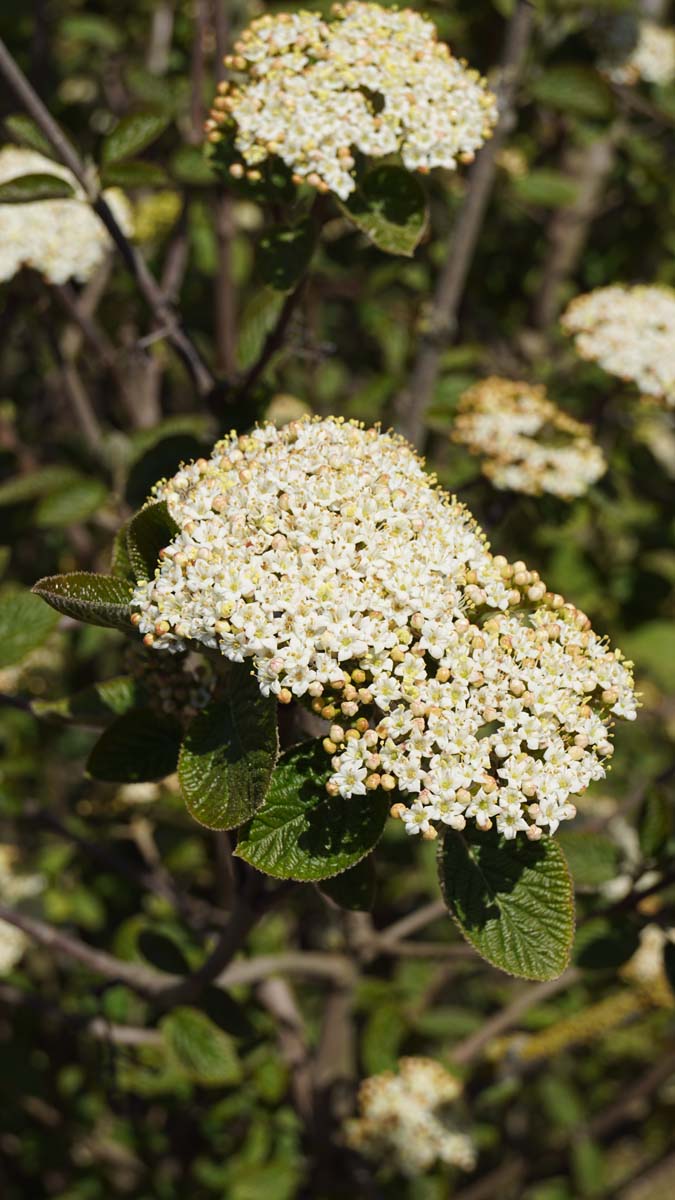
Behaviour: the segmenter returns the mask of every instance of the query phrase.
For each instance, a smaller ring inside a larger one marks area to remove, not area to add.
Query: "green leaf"
[[[639,931],[629,918],[624,917],[619,921],[610,921],[604,918],[594,918],[582,924],[575,947],[574,959],[577,965],[587,969],[598,970],[615,970],[629,959],[636,951],[639,945]]]
[[[589,67],[571,64],[562,64],[548,68],[532,85],[531,92],[534,99],[551,107],[583,116],[601,119],[611,117],[614,107],[611,90],[608,85],[595,70]]]
[[[182,463],[190,461],[210,452],[207,443],[189,432],[175,431],[160,437],[141,451],[130,466],[125,492],[125,497],[134,508],[140,508],[146,501],[157,480],[174,476]]]
[[[179,527],[170,515],[165,501],[150,504],[132,518],[127,528],[127,549],[132,569],[137,580],[153,580],[159,561],[159,554],[173,539],[180,532]]]
[[[258,358],[268,335],[274,327],[284,301],[283,293],[266,287],[256,291],[244,308],[241,319],[237,347],[237,358],[239,367],[244,370],[251,366]]]
[[[352,911],[372,911],[375,896],[376,878],[372,856],[369,856],[340,875],[324,880],[320,885],[320,891],[342,908]]]
[[[23,113],[9,115],[4,118],[4,125],[12,141],[16,143],[29,148],[49,158],[55,159],[55,153],[51,144],[33,120]]]
[[[94,778],[110,782],[140,782],[160,780],[176,771],[181,734],[181,726],[177,720],[168,716],[159,716],[149,709],[134,709],[117,718],[103,733],[89,755],[87,770]]]
[[[232,1085],[239,1082],[242,1074],[240,1065],[232,1039],[220,1029],[203,1013],[193,1008],[182,1006],[176,1008],[159,1022],[161,1031],[172,1059],[191,1080],[204,1086],[215,1086]]]
[[[211,161],[206,157],[201,147],[184,145],[178,148],[171,158],[170,166],[172,174],[178,182],[192,186],[204,186],[212,185],[215,181],[215,175]]]
[[[556,978],[568,965],[574,934],[574,909],[571,877],[562,850],[553,839],[547,838],[537,843],[519,837],[509,841],[492,831],[486,833],[467,827],[463,834],[448,830],[439,849],[439,877],[444,898],[464,937],[488,962],[512,975],[529,979],[544,980]]]
[[[101,184],[105,187],[120,187],[124,188],[147,187],[162,187],[168,184],[168,176],[165,170],[157,164],[140,161],[113,163],[102,168],[101,175]]]
[[[380,249],[390,254],[412,256],[425,231],[428,218],[426,198],[423,188],[413,174],[397,166],[381,165],[368,172],[362,179],[357,189],[346,202],[340,202],[340,206],[345,215]]]
[[[46,577],[40,580],[33,586],[32,591],[60,613],[90,624],[121,629],[127,632],[131,631],[129,606],[131,595],[131,589],[127,581],[111,576],[77,572],[71,574]]]
[[[191,723],[185,736],[179,758],[179,779],[188,810],[197,821],[211,829],[231,829],[247,821],[265,800],[278,754],[278,740],[276,722],[276,702],[273,697],[262,697],[258,684],[245,665],[232,673],[231,695],[227,699],[209,704]]]
[[[316,242],[316,233],[314,223],[309,219],[294,227],[277,229],[264,234],[258,243],[257,262],[260,275],[264,283],[279,291],[287,291],[292,289],[305,272],[311,260]]]
[[[97,727],[105,727],[113,717],[122,715],[132,709],[140,707],[147,699],[138,682],[129,676],[118,676],[109,680],[94,684],[77,692],[72,697],[65,697],[58,700],[33,700],[31,707],[36,716],[68,724],[81,724]]]
[[[80,13],[64,17],[59,24],[58,30],[61,37],[83,42],[110,52],[120,49],[124,42],[123,26],[102,16]]]
[[[82,478],[78,472],[68,467],[54,465],[39,468],[28,473],[5,480],[0,486],[0,506],[5,506],[29,502],[50,493],[59,491]]]
[[[637,629],[627,634],[622,639],[622,644],[628,657],[634,659],[638,668],[648,673],[662,689],[669,694],[675,694],[675,672],[672,667],[675,662],[675,626],[670,620],[653,620],[642,625]]]
[[[17,663],[42,644],[53,630],[58,622],[58,615],[48,609],[37,597],[26,591],[22,591],[0,598],[0,669]]]
[[[557,836],[557,841],[564,853],[576,887],[582,890],[590,891],[615,878],[618,870],[618,847],[611,839],[595,833],[589,834],[580,830],[562,831]]]
[[[35,524],[40,528],[64,527],[89,518],[101,508],[108,496],[108,489],[104,483],[98,480],[79,477],[60,490],[52,493],[42,499],[36,508],[34,515]]]
[[[112,549],[110,568],[112,575],[125,581],[132,587],[136,582],[129,555],[127,543],[128,521],[118,531],[115,536]]]
[[[356,796],[350,799],[328,796],[324,785],[332,771],[321,741],[316,740],[293,748],[281,758],[274,772],[265,802],[242,832],[235,853],[261,871],[277,878],[314,882],[342,873],[367,856],[382,835],[389,805],[386,795]]]
[[[511,190],[522,201],[539,206],[556,208],[574,203],[578,194],[578,184],[561,172],[548,169],[535,169],[521,177],[517,177],[511,180]]]
[[[638,824],[640,847],[645,858],[650,859],[656,858],[664,852],[673,830],[673,815],[671,803],[663,790],[652,788],[647,794],[641,808]]]
[[[49,200],[71,198],[75,196],[75,191],[67,181],[58,176],[42,173],[31,173],[12,179],[0,184],[0,204],[26,203]]]
[[[137,946],[143,958],[154,967],[169,974],[180,975],[189,975],[189,965],[182,951],[173,939],[166,935],[151,929],[143,929],[138,933]]]
[[[122,119],[115,128],[106,138],[103,144],[101,158],[104,166],[127,159],[141,152],[162,134],[170,122],[170,118],[164,113],[148,111],[130,115]]]

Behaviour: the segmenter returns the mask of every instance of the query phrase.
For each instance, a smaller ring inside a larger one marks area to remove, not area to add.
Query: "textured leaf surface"
[[[169,123],[169,118],[164,114],[153,112],[146,112],[131,115],[122,119],[110,135],[105,139],[102,150],[102,161],[105,166],[129,158],[143,150],[161,135]]]
[[[127,550],[132,569],[137,580],[152,580],[159,562],[159,552],[168,545],[179,531],[179,527],[170,515],[166,502],[159,502],[148,506],[135,515],[129,523],[127,530]]]
[[[510,974],[529,979],[544,980],[555,978],[562,973],[569,961],[574,933],[574,915],[572,883],[563,852],[552,838],[533,843],[521,838],[508,841],[495,834],[469,830],[461,834],[448,830],[439,851],[439,874],[444,899],[467,941],[489,962]]]
[[[371,851],[383,832],[389,805],[386,796],[356,796],[350,799],[329,796],[324,789],[331,770],[328,759],[319,739],[294,748],[281,758],[275,770],[265,802],[242,832],[236,853],[259,870],[275,877],[303,881],[317,881],[337,875],[355,865]]]
[[[179,1067],[194,1081],[205,1086],[219,1086],[235,1084],[241,1079],[241,1068],[233,1041],[203,1013],[196,1009],[185,1006],[176,1008],[161,1021],[160,1027],[171,1056]]]
[[[365,175],[357,189],[341,207],[345,215],[380,249],[390,254],[412,256],[424,233],[428,217],[425,193],[415,177],[401,167],[383,165],[373,169]]]
[[[32,591],[60,613],[89,624],[122,629],[126,632],[131,632],[129,603],[131,594],[130,586],[125,580],[111,576],[77,572],[71,574],[46,577],[36,583]]]
[[[57,199],[71,198],[75,195],[74,188],[63,178],[45,173],[33,173],[17,177],[0,184],[0,204],[13,203],[24,203]]]
[[[278,752],[275,699],[261,695],[258,685],[246,666],[232,673],[232,693],[227,699],[210,704],[191,723],[182,745],[179,760],[179,778],[188,809],[197,821],[211,829],[231,829],[247,821],[263,802],[268,791]]]
[[[149,709],[135,709],[118,718],[105,730],[92,750],[87,763],[87,770],[96,779],[112,782],[142,782],[162,779],[176,770],[181,734],[180,724],[174,719],[167,716],[160,717]]]
[[[0,669],[19,662],[28,654],[43,643],[58,623],[58,615],[45,606],[37,597],[28,592],[23,591],[0,598]]]

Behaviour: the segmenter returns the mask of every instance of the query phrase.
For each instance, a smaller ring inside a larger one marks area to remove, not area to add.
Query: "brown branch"
[[[471,1063],[481,1052],[488,1043],[517,1023],[523,1015],[536,1005],[566,989],[581,978],[581,971],[575,967],[570,967],[558,978],[526,987],[509,1005],[484,1022],[481,1028],[452,1052],[455,1063],[465,1065]]]
[[[4,42],[0,39],[0,73],[48,140],[62,163],[71,171],[82,188],[91,206],[106,227],[127,268],[158,324],[166,330],[167,339],[183,362],[199,395],[206,396],[213,392],[217,382],[193,342],[183,328],[179,316],[167,300],[141,254],[123,232],[94,179],[88,173],[82,160],[70,141],[50,113],[14,59]]]
[[[534,10],[531,0],[518,0],[508,25],[496,91],[500,115],[492,139],[481,150],[469,175],[466,194],[459,211],[447,257],[437,282],[428,326],[420,338],[417,355],[408,384],[394,402],[394,418],[398,430],[415,445],[421,446],[424,436],[424,419],[438,377],[443,350],[455,337],[458,312],[492,190],[497,166],[497,156],[514,125],[516,92],[524,65],[534,20]]]
[[[305,1123],[310,1123],[313,1109],[313,1092],[310,1065],[310,1054],[306,1038],[305,1024],[292,992],[287,983],[279,978],[270,978],[261,983],[257,993],[261,1002],[277,1022],[279,1048],[283,1059],[290,1071],[292,1096],[297,1112]]]
[[[141,1027],[113,1023],[101,1017],[93,1018],[65,1012],[33,993],[28,993],[7,983],[0,983],[0,1003],[10,1007],[28,1007],[60,1026],[72,1027],[76,1032],[80,1032],[97,1040],[108,1042],[120,1046],[137,1046],[158,1045],[162,1044],[162,1034],[157,1030]]]

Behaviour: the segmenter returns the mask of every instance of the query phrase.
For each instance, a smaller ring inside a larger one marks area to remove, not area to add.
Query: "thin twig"
[[[466,194],[461,206],[447,256],[437,282],[428,325],[420,339],[416,360],[407,386],[394,402],[394,416],[397,429],[414,444],[421,447],[424,435],[424,418],[438,377],[443,350],[455,337],[458,312],[494,182],[498,155],[513,126],[516,92],[523,68],[533,26],[534,10],[531,0],[518,0],[508,25],[496,91],[500,115],[492,139],[481,150],[469,176]]]
[[[183,329],[179,316],[167,300],[141,254],[123,232],[97,184],[72,144],[52,116],[2,40],[0,38],[0,73],[48,140],[62,163],[69,168],[84,191],[91,206],[106,227],[128,270],[135,280],[139,290],[158,323],[166,326],[168,340],[185,365],[200,396],[211,395],[216,385],[216,380],[191,339]]]
[[[484,1022],[481,1028],[453,1051],[453,1058],[456,1063],[465,1065],[473,1061],[488,1043],[518,1022],[522,1016],[532,1008],[569,987],[581,978],[581,971],[575,967],[570,967],[558,978],[527,987],[506,1007]]]
[[[71,1013],[67,1013],[46,1001],[34,993],[28,993],[7,983],[0,983],[0,1003],[12,1008],[21,1007],[31,1008],[59,1026],[72,1027],[76,1032],[120,1046],[162,1045],[162,1034],[157,1030],[114,1023],[100,1017],[92,1017]]]

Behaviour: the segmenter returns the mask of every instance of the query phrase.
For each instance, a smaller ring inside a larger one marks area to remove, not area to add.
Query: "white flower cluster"
[[[511,837],[521,830],[534,840],[576,812],[568,798],[604,776],[613,716],[634,718],[636,706],[630,669],[591,629],[588,618],[547,589],[537,573],[493,554],[466,508],[434,486],[422,463],[402,439],[337,418],[297,421],[278,430],[270,424],[220,442],[209,460],[199,459],[156,488],[156,499],[165,501],[181,531],[162,552],[154,580],[136,587],[133,619],[148,646],[177,651],[196,641],[236,661],[250,659],[261,688],[284,703],[300,697],[331,725],[324,746],[333,764],[326,790],[347,797],[381,789],[392,794],[392,815],[402,817],[409,832],[434,837],[436,822],[461,830],[468,819]]]
[[[483,458],[482,471],[496,487],[533,495],[549,493],[567,500],[584,494],[606,471],[606,462],[600,448],[593,442],[590,428],[563,412],[548,398],[544,387],[491,376],[463,393],[452,433],[453,440],[466,446],[470,452]]]
[[[26,875],[18,873],[15,868],[17,853],[14,845],[0,844],[0,900],[6,904],[14,905],[39,894],[43,887],[43,878],[38,875]],[[0,977],[9,973],[23,955],[28,942],[26,935],[19,929],[5,921],[0,921]]]
[[[624,61],[609,68],[607,72],[613,82],[631,86],[641,81],[661,85],[667,85],[675,79],[675,30],[664,27],[652,21],[646,20],[640,23],[637,43],[629,55]]]
[[[410,9],[383,8],[376,4],[356,2],[332,6],[333,20],[325,20],[318,12],[266,15],[253,22],[243,33],[225,64],[240,75],[241,83],[222,83],[206,128],[212,141],[220,141],[224,126],[235,127],[235,146],[256,179],[260,177],[255,168],[271,156],[279,156],[293,172],[296,182],[305,181],[323,191],[332,191],[345,200],[354,189],[355,152],[374,158],[398,154],[407,169],[425,172],[436,167],[455,168],[458,162],[470,162],[492,130],[497,118],[496,100],[479,74],[451,55],[449,48],[436,40],[435,26]],[[244,166],[239,162],[232,166],[232,175],[244,175]]]
[[[560,320],[566,332],[575,336],[575,347],[581,357],[596,362],[608,372],[626,381],[636,382],[645,397],[658,399],[668,407],[675,407],[675,290],[664,286],[639,285],[635,286],[613,285],[596,289],[573,300]]]
[[[454,1101],[461,1092],[461,1082],[433,1060],[420,1057],[408,1057],[400,1059],[398,1073],[387,1072],[365,1079],[359,1089],[358,1101],[360,1116],[345,1122],[345,1140],[351,1148],[374,1160],[388,1164],[406,1176],[422,1174],[439,1161],[469,1172],[474,1168],[476,1159],[473,1143],[468,1136],[452,1128],[436,1114],[435,1110]]]
[[[0,283],[9,280],[23,267],[30,267],[42,274],[49,283],[61,284],[70,279],[85,282],[100,264],[111,246],[110,238],[104,226],[85,199],[83,191],[69,170],[36,152],[8,144],[0,150],[0,184],[26,175],[45,174],[62,178],[74,188],[75,196],[71,198],[0,204]],[[117,189],[107,189],[104,195],[124,232],[128,234],[132,232],[131,208],[125,196]]]

